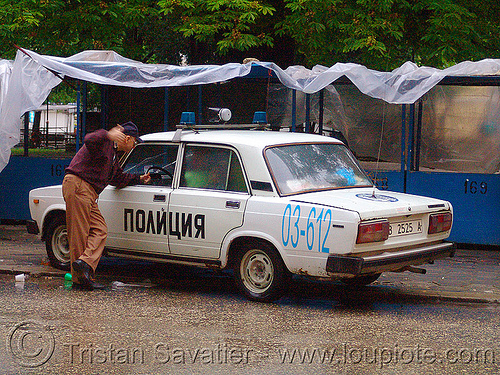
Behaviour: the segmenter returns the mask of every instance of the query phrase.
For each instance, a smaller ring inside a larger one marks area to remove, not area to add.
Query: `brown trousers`
[[[66,220],[70,253],[71,265],[76,259],[81,259],[91,266],[94,271],[96,269],[103,252],[107,235],[107,227],[104,219],[99,210],[97,202],[98,195],[90,184],[75,175],[67,174],[64,178],[62,186],[63,197],[66,203]],[[75,283],[79,280],[73,280]],[[74,274],[73,269],[70,270]]]

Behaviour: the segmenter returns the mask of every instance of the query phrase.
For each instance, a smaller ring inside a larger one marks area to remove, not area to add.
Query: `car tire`
[[[377,274],[358,276],[351,278],[341,278],[340,281],[344,284],[350,286],[364,286],[372,283],[378,279],[380,277],[381,273],[377,273]]]
[[[278,299],[286,293],[289,284],[291,280],[291,274],[286,267],[278,252],[268,244],[257,242],[253,242],[244,245],[241,247],[236,259],[235,270],[235,276],[236,282],[239,288],[246,297],[251,300],[261,302],[271,302]]]
[[[70,270],[70,259],[69,244],[67,234],[66,221],[64,215],[60,214],[49,220],[51,221],[47,224],[46,241],[46,250],[50,262],[53,267],[63,270]]]

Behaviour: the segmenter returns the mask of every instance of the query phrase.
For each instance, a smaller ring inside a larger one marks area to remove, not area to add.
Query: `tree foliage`
[[[149,59],[155,62],[161,60],[180,60],[173,50],[182,45],[182,40],[170,29],[161,15],[157,2],[149,0],[0,0],[0,25],[1,53],[3,58],[12,58],[15,53],[14,44],[48,54],[67,56],[89,49],[111,49],[137,60]]]
[[[358,62],[373,67],[386,70],[395,67],[408,60],[424,64],[442,67],[467,59],[476,59],[486,57],[485,51],[492,52],[480,44],[490,41],[491,36],[498,35],[498,27],[496,31],[488,24],[477,27],[477,16],[474,12],[478,3],[474,2],[468,4],[450,0],[287,0],[285,5],[288,10],[287,15],[278,25],[278,32],[290,34],[297,42],[301,53],[309,65],[318,63],[328,65],[338,61]]]
[[[247,50],[265,45],[273,46],[273,39],[270,34],[262,31],[263,22],[260,20],[267,16],[272,17],[275,8],[258,1],[250,0],[160,0],[159,4],[164,14],[172,16],[181,21],[173,28],[187,38],[193,38],[197,41],[215,43],[215,53],[225,54],[231,50]]]
[[[0,57],[13,58],[15,44],[47,54],[66,56],[88,49],[112,49],[130,58],[142,61],[161,63],[176,63],[185,58],[190,63],[203,63],[241,61],[242,56],[258,57],[262,60],[278,61],[281,65],[304,64],[310,66],[316,64],[330,65],[339,61],[360,63],[379,70],[390,70],[409,60],[426,65],[445,67],[461,61],[500,57],[500,28],[497,16],[500,12],[499,0],[356,0],[0,0]]]

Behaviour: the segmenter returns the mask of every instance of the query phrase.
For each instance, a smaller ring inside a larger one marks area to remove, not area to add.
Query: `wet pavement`
[[[357,289],[356,294],[358,298],[371,297],[375,294],[408,299],[423,299],[460,301],[467,302],[500,303],[500,251],[492,250],[459,249],[453,258],[438,260],[433,264],[420,267],[426,269],[427,274],[403,273],[385,273],[369,287]],[[146,262],[142,262],[103,257],[96,274],[100,281],[108,284],[110,288],[131,287],[136,286],[147,287],[157,285],[180,285],[184,288],[224,288],[231,292],[237,293],[232,282],[231,273],[221,272]],[[16,275],[25,274],[29,278],[54,278],[63,284],[65,272],[51,267],[46,256],[45,245],[38,237],[27,233],[23,225],[0,225],[0,273],[12,275],[13,280]],[[297,277],[294,281],[293,293],[317,294],[332,293],[347,295],[353,290],[336,282],[320,282]]]
[[[24,286],[14,285],[11,275],[0,275],[0,339],[0,374],[9,374],[290,374],[304,375],[335,374],[489,374],[498,373],[500,366],[500,348],[498,344],[499,304],[443,302],[433,302],[420,298],[416,301],[406,301],[404,296],[372,293],[371,298],[361,299],[355,291],[340,297],[341,288],[324,284],[296,282],[297,288],[276,303],[265,304],[248,301],[233,289],[227,277],[189,277],[189,283],[176,281],[164,286],[140,288],[121,288],[89,292],[64,288],[62,279],[45,277],[29,279]],[[382,288],[375,286],[364,289],[375,291]]]

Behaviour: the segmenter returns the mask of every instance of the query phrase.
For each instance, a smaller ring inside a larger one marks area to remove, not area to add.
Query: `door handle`
[[[240,207],[240,202],[238,201],[226,201],[226,208],[239,209]]]
[[[153,201],[156,202],[166,202],[166,196],[164,195],[154,195],[154,197]]]

